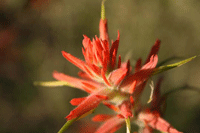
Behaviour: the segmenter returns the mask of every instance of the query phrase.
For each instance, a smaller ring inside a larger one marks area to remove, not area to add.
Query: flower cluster
[[[150,83],[151,93],[149,103],[151,102],[150,107],[146,108],[141,104],[140,99],[142,93],[150,77],[155,74],[183,64],[191,60],[191,59],[169,66],[156,68],[158,60],[157,54],[160,46],[160,40],[157,39],[150,52],[145,62],[143,64],[141,59],[138,59],[134,67],[130,67],[130,61],[122,62],[121,59],[121,55],[117,56],[120,37],[119,30],[118,35],[116,40],[111,42],[109,40],[107,24],[107,20],[104,15],[100,20],[99,28],[100,34],[99,39],[96,35],[91,41],[86,35],[84,35],[82,52],[84,56],[85,62],[62,50],[62,55],[70,62],[76,66],[81,70],[78,74],[80,78],[73,77],[54,71],[52,76],[59,81],[55,83],[48,82],[46,86],[57,85],[65,85],[80,89],[90,94],[88,97],[75,98],[70,101],[71,104],[78,107],[74,108],[66,118],[69,121],[76,120],[94,111],[98,106],[101,103],[114,111],[115,115],[101,114],[97,115],[91,120],[96,121],[103,121],[102,126],[97,129],[95,133],[103,133],[114,132],[119,129],[122,125],[127,124],[127,132],[130,132],[130,121],[139,125],[140,132],[151,133],[155,129],[163,132],[174,133],[180,133],[161,117],[161,105],[163,100],[160,95],[160,84],[162,79],[159,80],[154,90],[153,82]],[[103,9],[103,15],[105,13]]]

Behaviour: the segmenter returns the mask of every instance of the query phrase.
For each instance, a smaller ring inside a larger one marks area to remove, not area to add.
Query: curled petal
[[[112,118],[111,118],[107,120],[104,124],[103,123],[99,129],[98,127],[98,130],[94,133],[104,133],[113,132],[117,130],[123,125],[125,121],[124,120],[119,118],[117,116]]]

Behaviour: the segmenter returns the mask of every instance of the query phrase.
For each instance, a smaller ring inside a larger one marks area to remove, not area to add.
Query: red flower
[[[64,81],[70,84],[70,86],[76,87],[89,93],[91,93],[87,98],[83,98],[76,100],[72,100],[74,105],[78,105],[66,118],[69,120],[80,116],[97,107],[100,102],[104,101],[118,105],[122,112],[122,114],[125,118],[133,116],[131,112],[133,106],[130,106],[129,95],[134,93],[135,89],[139,86],[150,77],[158,61],[157,53],[159,46],[159,41],[157,41],[155,45],[152,49],[152,51],[147,59],[146,63],[142,68],[137,62],[136,73],[131,72],[130,61],[122,63],[119,55],[118,65],[116,65],[116,58],[119,42],[120,36],[118,31],[118,36],[116,41],[112,43],[111,47],[109,48],[108,36],[107,29],[107,21],[100,19],[100,38],[96,37],[91,41],[88,37],[84,35],[83,43],[83,47],[82,51],[85,59],[85,62],[79,59],[66,52],[62,51],[63,56],[69,61],[75,65],[82,70],[79,74],[80,79],[68,76],[61,73],[55,72],[53,74],[54,78],[58,80]],[[78,104],[75,103],[78,102]]]
[[[103,15],[99,25],[100,37],[99,39],[96,35],[91,41],[86,35],[84,35],[82,52],[84,56],[84,61],[75,57],[72,55],[62,50],[62,55],[70,62],[76,66],[81,70],[78,74],[80,78],[71,77],[62,73],[57,72],[53,72],[53,77],[59,81],[55,82],[51,82],[41,83],[41,85],[52,86],[56,86],[65,85],[80,89],[90,94],[89,96],[80,98],[75,98],[70,101],[71,104],[77,106],[66,118],[71,121],[69,123],[92,112],[101,103],[115,111],[115,115],[109,115],[105,114],[97,115],[93,118],[93,121],[105,121],[103,125],[95,133],[101,133],[114,132],[120,128],[126,121],[128,132],[130,129],[130,122],[129,120],[142,123],[142,125],[138,124],[144,133],[151,133],[155,129],[165,132],[174,133],[181,133],[175,129],[167,122],[161,118],[160,101],[161,100],[159,91],[161,79],[158,83],[154,93],[153,92],[154,89],[153,84],[150,84],[151,90],[150,98],[149,102],[152,101],[151,107],[147,108],[142,106],[140,102],[140,97],[147,83],[147,81],[153,74],[162,72],[167,70],[181,65],[193,59],[194,57],[172,65],[156,68],[158,60],[157,54],[159,50],[160,44],[160,40],[157,39],[150,52],[143,66],[142,64],[142,60],[138,59],[135,66],[134,71],[130,65],[130,61],[125,62],[121,62],[121,56],[119,55],[117,61],[117,54],[119,43],[120,35],[118,30],[118,36],[116,40],[109,45],[109,38],[108,34],[107,21]]]

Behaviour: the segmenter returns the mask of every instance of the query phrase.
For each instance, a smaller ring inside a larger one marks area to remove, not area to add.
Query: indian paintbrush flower
[[[144,64],[143,65],[141,59],[137,60],[135,67],[130,67],[130,60],[123,62],[121,60],[121,55],[117,56],[118,46],[119,46],[120,34],[119,32],[116,40],[111,42],[109,40],[107,21],[105,14],[104,4],[102,2],[102,14],[99,25],[100,37],[95,36],[92,40],[85,35],[83,35],[84,38],[82,42],[83,46],[82,51],[84,57],[84,61],[75,57],[67,52],[63,51],[62,52],[63,57],[76,66],[81,70],[78,74],[80,78],[72,77],[56,71],[53,72],[53,77],[59,81],[51,82],[37,83],[46,86],[60,86],[65,85],[80,89],[90,94],[87,97],[75,98],[69,102],[77,107],[70,112],[66,117],[67,121],[76,120],[94,111],[98,106],[101,103],[115,111],[115,115],[100,114],[93,117],[92,121],[104,121],[104,123],[95,133],[101,133],[114,132],[120,128],[123,124],[127,123],[127,132],[130,132],[130,121],[138,122],[143,124],[138,124],[143,132],[152,132],[152,129],[156,129],[164,132],[175,133],[181,133],[175,129],[167,122],[161,118],[160,103],[160,94],[159,92],[160,80],[154,92],[153,82],[150,84],[151,88],[151,91],[149,103],[152,101],[151,107],[145,108],[140,102],[140,97],[150,77],[153,75],[161,72],[181,65],[193,59],[194,57],[175,64],[156,68],[158,61],[158,53],[160,45],[160,40],[157,39],[150,52]]]

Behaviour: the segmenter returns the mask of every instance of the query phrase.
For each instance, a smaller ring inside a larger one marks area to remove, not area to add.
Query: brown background
[[[86,96],[87,94],[79,90],[68,87],[57,87],[52,88],[33,86],[33,81],[45,81],[54,80],[51,73],[55,70],[71,75],[77,76],[78,69],[71,64],[62,57],[61,51],[64,50],[82,59],[83,59],[81,52],[83,33],[91,38],[98,34],[98,27],[100,16],[100,0],[39,0],[1,0],[0,3],[0,99],[0,132],[13,133],[30,132],[30,133],[41,132],[47,133],[52,132],[57,132],[65,122],[64,118],[74,107],[69,104],[70,99],[74,97]],[[181,57],[186,58],[200,54],[200,0],[133,0],[107,0],[105,5],[106,9],[106,14],[111,39],[115,40],[117,36],[117,30],[119,30],[121,35],[119,50],[123,60],[131,58],[131,65],[135,65],[135,60],[141,57],[145,60],[151,47],[157,38],[161,39],[161,48],[159,54],[159,60],[160,62],[170,57]],[[168,105],[165,113],[164,118],[180,131],[195,133],[200,132],[200,119],[199,92],[189,89],[193,87],[200,88],[200,59],[196,58],[195,60],[179,68],[163,73],[164,79],[162,86],[162,94],[185,85],[191,86],[186,90],[178,91],[171,94],[167,100]],[[89,122],[87,118],[78,122],[71,127],[67,132],[92,132],[96,125]],[[148,94],[149,88],[144,95],[144,102],[148,100]],[[96,113],[110,110],[100,107]],[[125,132],[124,128],[118,132]],[[175,60],[167,63],[172,63],[179,60]]]

